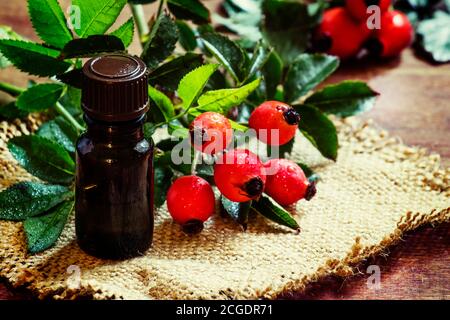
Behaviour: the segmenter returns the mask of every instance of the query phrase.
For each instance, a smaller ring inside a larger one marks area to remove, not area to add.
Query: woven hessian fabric
[[[217,214],[207,222],[203,231],[195,236],[187,236],[173,223],[164,206],[156,213],[153,247],[142,257],[120,262],[99,260],[83,253],[75,243],[73,215],[56,246],[40,254],[28,255],[22,223],[0,221],[0,275],[14,286],[28,289],[41,298],[73,298],[82,297],[126,299],[234,299],[275,298],[281,294],[304,289],[305,285],[328,275],[348,276],[354,273],[358,264],[371,255],[380,254],[389,246],[400,240],[404,233],[426,223],[437,223],[450,220],[450,169],[440,169],[439,155],[429,154],[423,149],[406,146],[369,121],[333,119],[338,129],[340,146],[338,159],[335,163],[323,159],[303,137],[297,137],[292,158],[312,164],[320,176],[317,195],[311,202],[301,201],[291,211],[303,229],[300,234],[271,223],[259,216],[251,216],[246,233],[232,221]],[[0,190],[20,181],[28,180],[32,177],[18,165],[7,150],[6,143],[12,136],[34,132],[40,121],[30,116],[25,122],[0,122]],[[80,287],[73,283],[72,265],[78,266],[81,273]]]

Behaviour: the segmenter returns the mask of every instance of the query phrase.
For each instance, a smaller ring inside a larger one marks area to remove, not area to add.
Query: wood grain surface
[[[349,79],[359,79],[367,81],[377,91],[381,94],[374,109],[364,115],[365,118],[372,118],[381,126],[402,139],[406,144],[424,147],[435,153],[440,153],[443,167],[450,166],[450,65],[432,65],[415,57],[411,50],[406,50],[399,58],[387,61],[365,62],[355,62],[344,64],[326,83],[331,83]],[[450,222],[435,227],[426,226],[406,235],[401,243],[393,247],[382,255],[371,259],[360,266],[361,274],[345,279],[331,277],[310,285],[304,293],[295,293],[282,297],[288,299],[450,299]],[[0,25],[10,25],[18,32],[29,39],[38,40],[28,19],[25,0],[19,1],[1,1],[0,6]],[[18,288],[13,289],[0,279],[0,299],[31,299],[30,294]],[[0,80],[23,86],[30,77],[11,68],[0,71]],[[369,276],[366,272],[369,265],[379,265],[381,272],[381,288],[376,290],[366,285]],[[130,14],[127,8],[117,23],[123,22]],[[139,45],[136,40],[131,47],[131,52],[138,53]],[[205,1],[211,9],[217,5],[217,1]],[[0,102],[11,99],[7,95],[0,93]],[[154,4],[146,7],[148,16],[154,9]],[[65,9],[70,1],[60,1]]]

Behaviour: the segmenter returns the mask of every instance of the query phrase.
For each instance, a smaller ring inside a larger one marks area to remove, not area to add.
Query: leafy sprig
[[[349,116],[370,109],[377,94],[362,82],[354,81],[328,85],[315,92],[310,93],[338,67],[339,61],[332,56],[305,53],[310,32],[320,18],[323,3],[309,4],[277,0],[224,1],[224,7],[228,13],[228,18],[213,16],[240,36],[236,40],[214,29],[211,23],[211,14],[199,0],[160,0],[157,12],[146,22],[141,6],[156,0],[128,0],[133,16],[116,29],[110,30],[126,4],[126,0],[72,0],[80,8],[83,18],[79,27],[69,30],[63,11],[56,0],[29,0],[29,12],[33,26],[43,43],[36,43],[25,40],[8,27],[0,26],[0,68],[12,65],[26,73],[50,78],[47,83],[37,84],[33,83],[27,88],[20,88],[8,83],[0,83],[0,90],[7,92],[17,100],[0,107],[0,116],[8,119],[25,116],[31,112],[46,112],[50,118],[35,134],[13,138],[8,142],[8,148],[20,165],[43,182],[30,181],[18,183],[0,192],[0,219],[19,221],[23,220],[29,252],[34,253],[47,249],[58,239],[74,206],[73,191],[76,139],[85,126],[81,117],[80,92],[81,58],[108,52],[125,52],[133,39],[135,24],[143,48],[141,56],[149,68],[149,95],[152,104],[144,128],[145,136],[150,139],[157,127],[174,136],[187,137],[189,122],[202,112],[214,111],[228,116],[237,110],[231,121],[233,130],[246,131],[249,114],[256,106],[268,99],[277,99],[292,103],[301,116],[299,130],[326,158],[337,160],[338,142],[336,129],[327,115]],[[264,195],[259,201],[243,204],[236,204],[222,197],[221,202],[226,212],[245,228],[249,212],[256,212],[277,223],[297,231],[298,225],[294,218],[271,198]],[[155,206],[164,205],[166,193],[173,178],[190,173],[192,168],[185,164],[177,165],[170,160],[175,142],[169,139],[158,142],[154,163],[155,177]],[[210,181],[213,173],[211,164],[199,164],[196,169],[197,174]],[[292,149],[294,141],[280,148],[281,157],[288,156]],[[307,165],[301,164],[304,171],[314,179],[315,175]]]

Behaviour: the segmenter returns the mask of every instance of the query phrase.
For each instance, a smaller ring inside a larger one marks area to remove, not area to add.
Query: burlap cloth
[[[0,275],[13,285],[28,288],[40,297],[71,298],[78,297],[138,299],[144,298],[171,299],[222,299],[273,298],[283,293],[304,288],[306,284],[331,274],[347,276],[355,272],[355,267],[368,256],[380,253],[390,245],[401,239],[403,233],[426,223],[437,223],[450,220],[450,169],[440,169],[439,154],[428,155],[425,150],[406,146],[372,124],[354,119],[335,120],[339,133],[340,148],[337,163],[326,161],[302,138],[298,136],[292,157],[314,164],[321,178],[316,196],[311,202],[301,201],[293,211],[302,228],[300,235],[257,216],[251,218],[248,229],[245,233],[232,221],[217,214],[207,223],[203,232],[195,236],[183,235],[178,225],[172,223],[165,206],[157,212],[153,246],[145,256],[122,262],[98,260],[83,253],[75,242],[73,217],[54,248],[33,256],[27,255],[22,223],[0,221]],[[5,141],[15,135],[32,132],[37,126],[37,120],[30,116],[26,122],[0,123],[0,185],[2,189],[18,181],[29,179],[29,175],[17,165],[7,150]],[[73,275],[67,270],[72,264],[79,267],[81,279],[79,288],[73,288]]]

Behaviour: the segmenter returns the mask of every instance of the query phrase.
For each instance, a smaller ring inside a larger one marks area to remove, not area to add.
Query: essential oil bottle
[[[93,58],[86,62],[83,69],[82,106],[87,129],[78,139],[76,149],[77,168],[76,173],[76,233],[79,246],[86,252],[97,257],[111,259],[123,259],[144,254],[151,244],[152,240],[154,219],[153,212],[153,142],[144,138],[143,125],[149,104],[148,97],[148,73],[145,65],[139,58],[125,55],[111,54]]]

